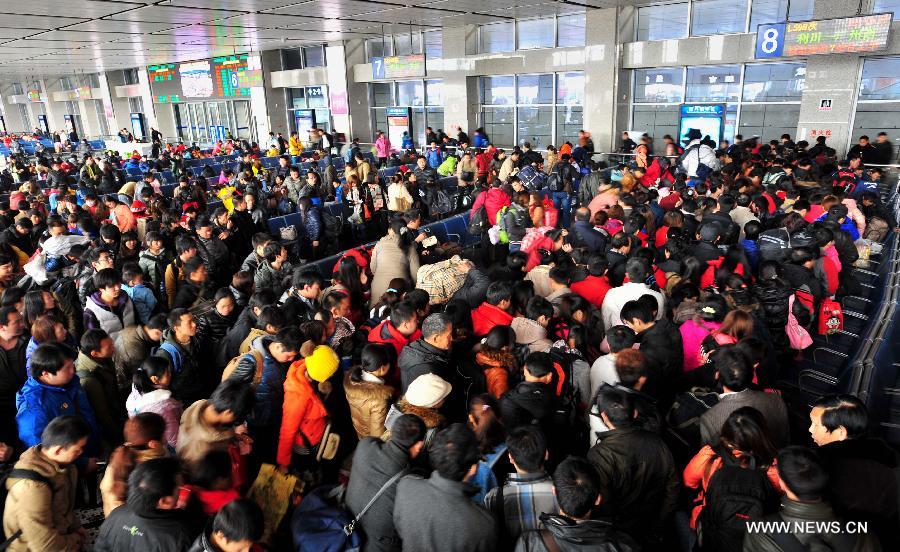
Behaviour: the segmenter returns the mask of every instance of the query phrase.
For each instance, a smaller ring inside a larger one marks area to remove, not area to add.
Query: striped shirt
[[[540,529],[540,514],[545,513],[557,513],[559,508],[552,490],[552,481],[550,476],[544,472],[533,474],[510,474],[503,488],[503,513],[508,536],[514,542],[523,532]],[[487,509],[493,514],[495,518],[499,518],[501,508],[496,504],[499,489],[494,488],[486,496],[484,502]]]

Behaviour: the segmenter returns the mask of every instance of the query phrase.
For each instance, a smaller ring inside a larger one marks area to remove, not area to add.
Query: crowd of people
[[[260,148],[230,141],[238,170],[187,167],[191,149],[169,143],[147,158],[88,153],[72,158],[14,156],[1,176],[8,197],[0,201],[0,458],[7,466],[3,528],[9,550],[214,551],[342,549],[359,544],[365,551],[699,551],[896,550],[899,544],[897,453],[873,434],[865,403],[850,395],[825,396],[803,412],[789,410],[778,388],[782,377],[819,335],[840,329],[840,300],[861,290],[853,267],[878,252],[897,221],[879,192],[885,169],[874,167],[867,139],[840,161],[825,143],[743,140],[718,145],[694,130],[657,148],[649,136],[622,143],[628,160],[611,165],[596,159],[590,133],[543,154],[526,144],[506,151],[492,146],[484,130],[441,137],[430,129],[423,150],[395,152],[383,134],[376,138],[373,164],[356,139],[344,144],[318,130],[315,157],[326,161],[303,174],[293,155],[304,151],[299,139],[272,134],[266,148],[277,150],[278,166],[265,169]],[[284,515],[271,527],[269,497],[248,494],[267,468],[296,479],[295,498],[273,506]],[[464,211],[477,244],[439,243],[423,223]],[[83,528],[75,511],[100,500],[105,518],[95,538]],[[268,233],[267,218],[299,211],[302,221],[276,236]],[[162,194],[160,177],[168,169],[179,179],[172,196]],[[323,208],[334,200],[342,204],[341,225]],[[402,166],[388,181],[381,181],[377,166]],[[457,176],[455,195],[438,184],[441,176]],[[322,270],[312,261],[346,249]],[[748,522],[787,522],[787,530]],[[333,164],[339,154],[347,163],[342,175]]]

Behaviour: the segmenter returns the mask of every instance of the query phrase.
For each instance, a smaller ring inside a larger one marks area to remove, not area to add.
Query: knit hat
[[[323,345],[316,347],[311,355],[305,358],[307,372],[312,379],[318,382],[323,382],[329,379],[337,370],[339,363],[339,359],[336,353],[330,347]]]
[[[428,373],[420,376],[410,383],[405,396],[408,403],[414,406],[426,408],[431,408],[443,401],[449,394],[451,390],[451,385],[446,381],[440,377],[432,373]]]

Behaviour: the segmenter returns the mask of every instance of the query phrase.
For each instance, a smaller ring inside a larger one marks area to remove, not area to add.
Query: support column
[[[370,97],[368,91],[368,84],[364,82],[356,82],[353,73],[353,69],[355,65],[366,63],[365,39],[360,39],[345,40],[343,44],[344,76],[347,94],[346,98],[348,110],[348,126],[344,128],[349,130],[348,139],[357,138],[364,143],[374,141],[373,129],[371,128],[370,111]],[[326,52],[326,60],[329,66],[328,71],[328,79],[330,82],[332,78],[331,67],[332,59],[329,55],[330,47]],[[339,128],[339,119],[333,114],[335,128]]]
[[[827,135],[827,144],[838,152],[839,157],[845,155],[852,131],[851,124],[855,109],[858,92],[860,68],[864,58],[856,54],[832,54],[807,57],[805,86],[801,100],[801,107],[796,136],[797,140],[806,140],[813,144],[817,135]],[[856,4],[842,0],[816,0],[813,19],[822,19],[852,16],[856,14]],[[822,100],[830,100],[830,109],[822,109]]]
[[[607,9],[590,9],[586,12],[585,83],[584,128],[591,131],[596,151],[613,151],[615,141],[616,119],[616,103],[618,52],[616,41],[619,31],[619,10],[615,8]],[[621,83],[618,87],[627,86],[627,83]]]
[[[467,77],[464,71],[457,71],[444,74],[442,87],[444,111],[443,131],[454,137],[456,125],[468,132],[477,128],[478,113],[480,102],[478,95],[478,77]],[[445,27],[442,32],[443,52],[443,60],[464,59],[469,54],[475,54],[475,42],[477,34],[477,27],[472,25],[457,27]],[[436,130],[441,127],[434,125]]]

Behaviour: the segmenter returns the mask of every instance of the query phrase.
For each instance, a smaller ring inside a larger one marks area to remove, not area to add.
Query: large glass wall
[[[892,57],[868,58],[864,63],[851,139],[854,144],[858,137],[865,134],[874,142],[879,132],[886,132],[894,145],[892,163],[898,163],[898,144],[900,144],[900,56]]]
[[[575,139],[583,126],[584,72],[536,74],[480,77],[481,98],[480,125],[494,145],[507,147],[528,141],[536,148],[544,148],[548,145],[558,144]]]
[[[755,64],[641,69],[633,71],[633,89],[631,126],[628,130],[647,133],[657,139],[667,134],[674,136],[678,132],[679,106],[683,103],[713,103],[726,105],[724,137],[731,142],[735,134],[759,135],[767,139],[776,138],[784,133],[795,135],[800,109],[800,101],[805,81],[805,62],[790,62],[786,63],[759,63]]]
[[[438,59],[442,57],[442,30],[420,32],[402,33],[367,39],[366,44],[367,59],[370,60],[374,57],[381,57],[420,54],[424,53],[427,59]]]
[[[585,13],[578,13],[566,15],[520,20],[483,25],[478,28],[478,53],[494,53],[507,52],[515,50],[583,46],[585,42]]]
[[[755,32],[759,24],[786,21],[799,21],[812,19],[814,0],[693,0],[693,2],[683,1],[639,7],[637,11],[636,41],[663,40],[683,38],[687,36],[701,36],[732,33]],[[876,6],[882,4],[886,7],[875,11],[894,11],[895,16],[900,9],[891,9],[889,5],[900,6],[900,0],[876,0]]]
[[[293,88],[287,89],[288,101],[287,109],[292,131],[298,130],[296,122],[296,112],[299,110],[305,110],[310,109],[314,110],[316,126],[330,132],[332,128],[330,111],[328,103],[328,90],[326,85],[319,85],[300,88]],[[306,140],[306,136],[301,136],[301,140]]]
[[[371,83],[369,87],[372,107],[371,114],[373,134],[378,130],[387,132],[387,107],[408,107],[412,108],[413,139],[417,147],[423,146],[426,127],[431,126],[436,130],[443,127],[442,81],[438,79],[420,80],[422,79],[404,81]],[[399,147],[400,143],[394,146]]]

